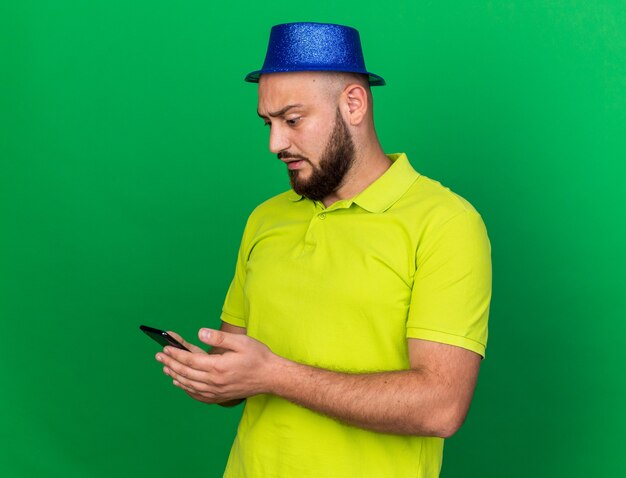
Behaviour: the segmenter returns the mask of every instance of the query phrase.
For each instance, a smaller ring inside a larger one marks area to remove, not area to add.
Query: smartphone
[[[140,329],[150,337],[163,346],[172,346],[184,350],[189,351],[188,349],[165,331],[147,326],[141,324]]]

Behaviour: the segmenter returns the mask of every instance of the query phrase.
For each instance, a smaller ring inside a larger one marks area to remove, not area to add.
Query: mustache
[[[299,159],[307,161],[309,161],[307,157],[285,151],[282,151],[277,154],[277,158],[281,160],[284,159]]]

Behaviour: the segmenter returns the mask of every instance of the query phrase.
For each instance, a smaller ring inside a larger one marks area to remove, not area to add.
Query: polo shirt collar
[[[296,193],[293,189],[289,189],[287,193],[287,196],[290,201],[295,202],[299,201],[305,197],[301,195]]]
[[[395,153],[386,155],[393,162],[388,170],[365,189],[355,196],[351,201],[367,211],[374,213],[380,213],[386,210],[399,200],[420,175],[412,167],[405,153]],[[289,189],[288,197],[292,202],[300,201],[304,197]]]
[[[388,209],[403,196],[419,175],[412,167],[405,153],[387,154],[392,163],[388,170],[365,189],[353,198],[353,202],[369,212],[376,213],[381,213]]]

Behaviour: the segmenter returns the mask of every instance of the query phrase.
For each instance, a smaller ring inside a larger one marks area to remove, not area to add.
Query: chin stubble
[[[312,171],[309,178],[305,180],[298,180],[299,170],[288,171],[290,177],[291,185],[295,192],[313,200],[321,200],[339,189],[343,182],[354,161],[355,153],[355,146],[351,135],[344,121],[338,107],[333,129],[322,155],[318,166],[314,166],[308,158],[287,153],[281,153],[283,158],[292,158],[305,160],[311,165]]]

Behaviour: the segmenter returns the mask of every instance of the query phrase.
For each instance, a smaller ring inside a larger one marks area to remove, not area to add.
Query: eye
[[[271,128],[271,122],[266,122],[268,121],[264,122],[264,126]]]
[[[290,126],[296,126],[299,121],[300,121],[301,117],[297,117],[293,118],[287,119],[284,121]]]

